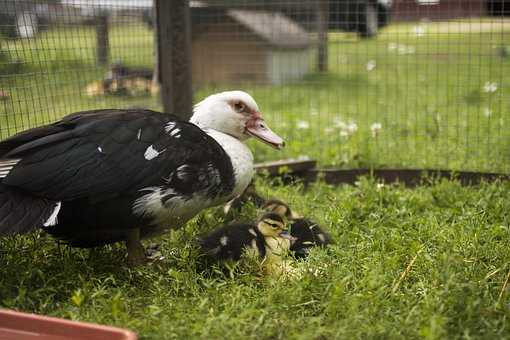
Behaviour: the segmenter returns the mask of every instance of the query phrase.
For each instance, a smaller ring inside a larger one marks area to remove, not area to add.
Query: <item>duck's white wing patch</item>
[[[227,215],[229,212],[231,208],[234,201],[235,200],[231,200],[225,204],[223,208],[224,215]]]
[[[325,243],[326,242],[326,238],[324,234],[320,233],[319,232],[318,237],[321,241],[321,242]]]
[[[151,160],[157,157],[167,149],[164,149],[160,151],[156,150],[153,145],[150,145],[146,150],[144,154],[145,159],[147,160]]]
[[[172,121],[168,122],[165,126],[165,130],[167,133],[174,129],[174,128],[176,125],[176,123]]]
[[[0,178],[5,178],[14,167],[21,159],[8,159],[4,160],[0,160]]]
[[[53,211],[49,218],[43,223],[44,228],[45,227],[54,226],[58,223],[58,213],[60,212],[61,206],[61,202],[57,202]]]
[[[174,129],[169,132],[170,136],[174,137],[175,138],[180,138],[180,134],[179,134],[181,130],[178,128],[176,128]]]
[[[224,246],[226,246],[228,243],[228,237],[226,236],[222,236],[220,239],[220,244]]]

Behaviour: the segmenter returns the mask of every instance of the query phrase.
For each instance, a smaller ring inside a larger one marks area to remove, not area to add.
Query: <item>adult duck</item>
[[[131,109],[94,110],[70,114],[58,122],[22,132],[0,143],[0,235],[23,233],[40,228],[75,247],[92,247],[122,241],[126,242],[129,264],[136,265],[145,261],[145,255],[140,240],[181,226],[203,209],[224,203],[243,192],[253,176],[253,156],[243,141],[253,137],[278,149],[284,146],[283,140],[266,126],[254,98],[242,91],[230,91],[212,95],[197,104],[189,123],[174,115],[147,110]]]

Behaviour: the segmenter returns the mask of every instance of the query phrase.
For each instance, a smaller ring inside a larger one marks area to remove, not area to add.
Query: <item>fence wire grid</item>
[[[287,140],[287,147],[281,154],[251,141],[257,161],[279,158],[316,158],[322,166],[350,168],[414,168],[468,170],[486,172],[509,172],[510,165],[510,0],[368,0],[301,1],[206,0],[190,1],[193,90],[196,102],[210,93],[241,88],[254,96],[270,126]],[[119,107],[141,107],[161,109],[158,87],[153,79],[155,60],[155,18],[152,0],[59,0],[20,1],[0,0],[0,139],[5,138],[24,129],[52,122],[68,113],[89,109]]]

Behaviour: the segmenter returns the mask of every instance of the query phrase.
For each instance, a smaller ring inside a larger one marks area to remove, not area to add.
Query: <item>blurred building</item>
[[[278,12],[255,10],[225,10],[221,8],[212,9],[204,7],[192,10],[193,29],[192,34],[192,52],[193,58],[192,69],[193,83],[201,85],[219,83],[234,83],[247,82],[278,84],[298,79],[308,73],[310,68],[312,45],[308,32],[293,20]]]

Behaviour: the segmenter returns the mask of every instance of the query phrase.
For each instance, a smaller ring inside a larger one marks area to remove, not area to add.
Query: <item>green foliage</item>
[[[336,244],[326,249],[315,249],[307,260],[298,263],[302,278],[285,281],[259,275],[257,264],[250,260],[224,266],[204,262],[194,247],[194,238],[200,233],[207,232],[223,222],[218,210],[205,211],[183,229],[154,240],[161,243],[163,260],[144,267],[129,269],[125,266],[124,249],[119,244],[90,251],[61,246],[42,233],[0,239],[0,307],[131,328],[144,339],[199,338],[368,338],[409,339],[468,338],[481,339],[510,337],[508,291],[502,289],[509,270],[510,210],[510,182],[483,183],[473,187],[463,187],[458,182],[425,178],[418,188],[406,188],[399,184],[385,185],[369,178],[361,178],[355,186],[332,187],[323,183],[314,184],[305,189],[302,185],[284,186],[279,181],[259,180],[257,184],[261,195],[286,200],[299,212],[314,219],[331,232]],[[257,213],[253,206],[246,206],[236,219],[252,219]]]

